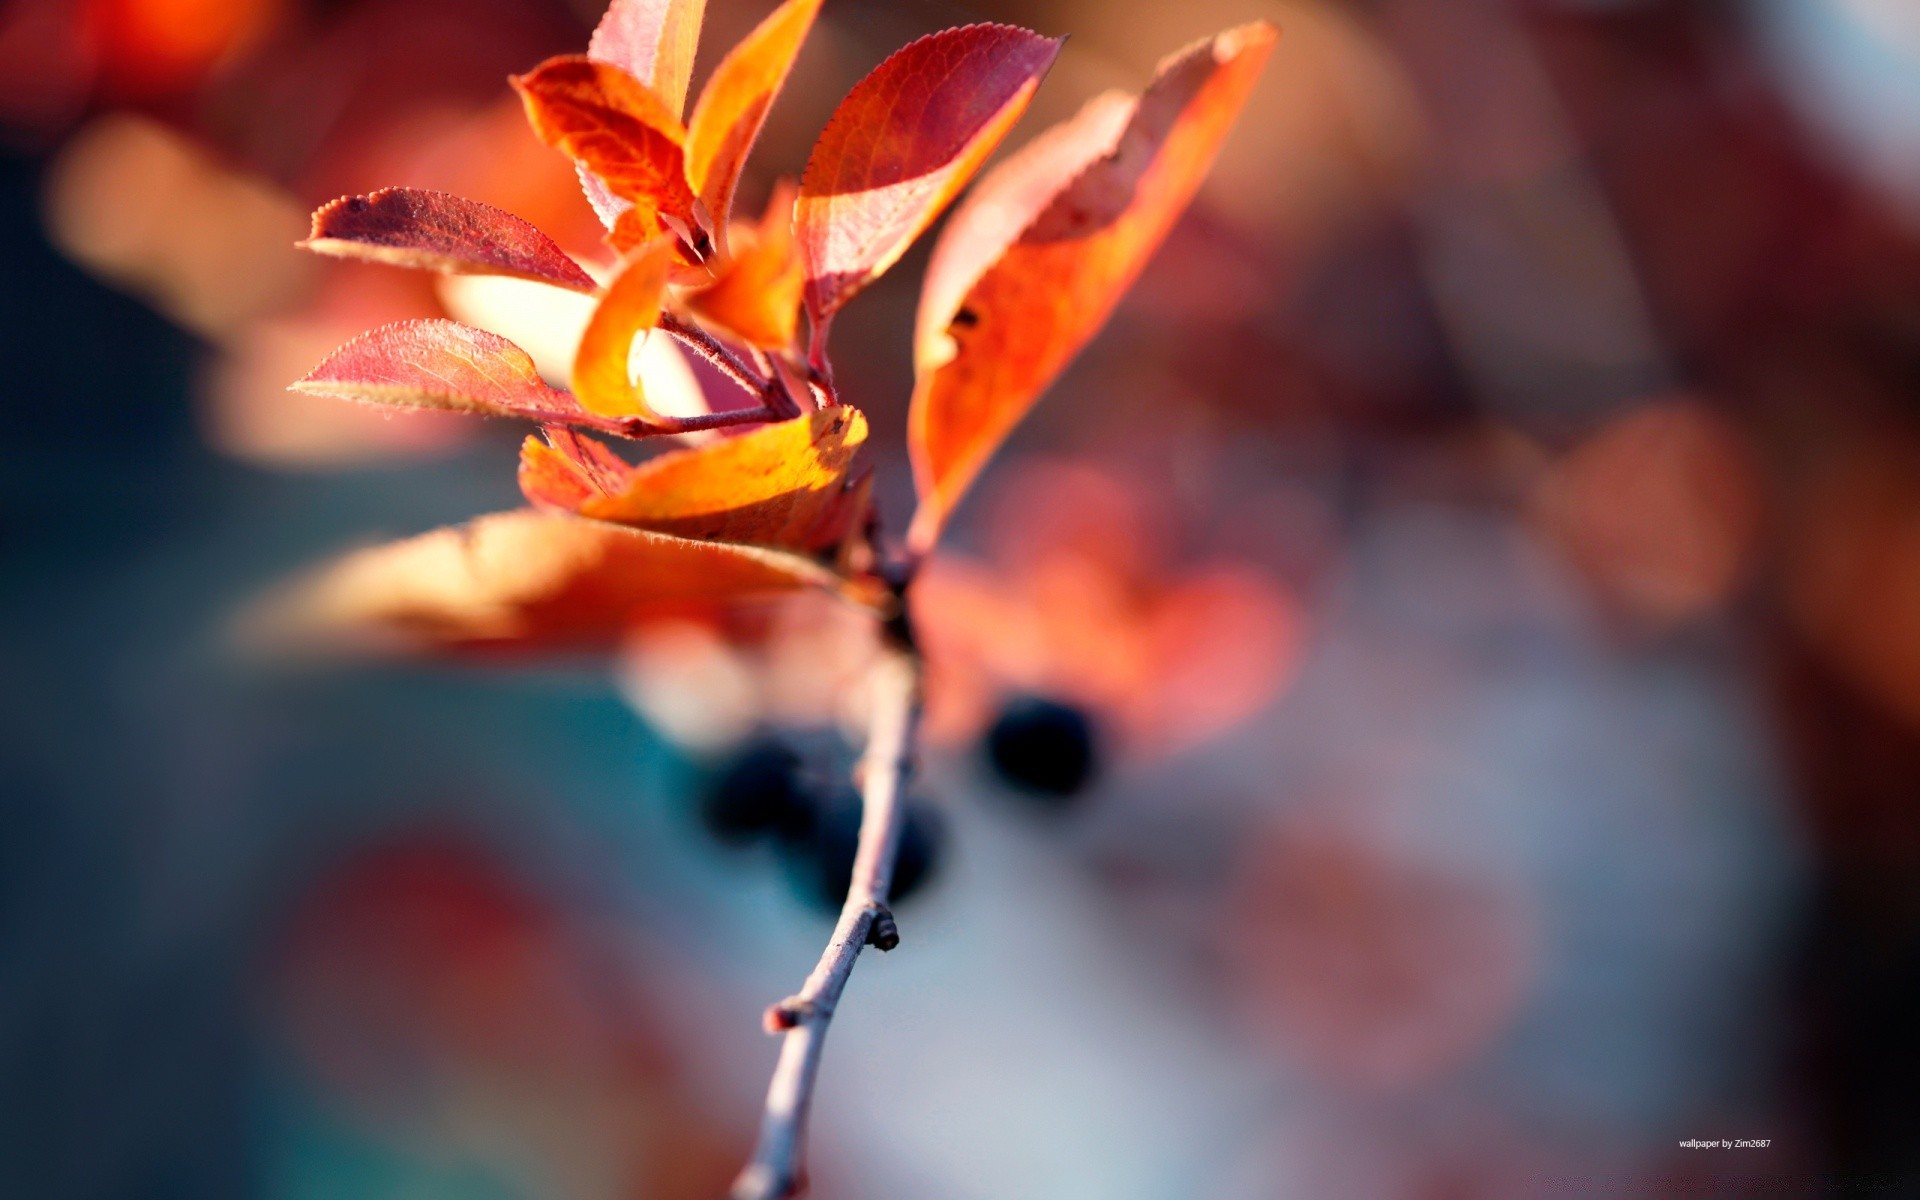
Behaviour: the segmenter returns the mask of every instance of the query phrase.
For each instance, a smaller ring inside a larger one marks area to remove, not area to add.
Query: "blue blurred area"
[[[504,859],[531,863],[572,837],[566,804],[606,805],[617,819],[660,755],[599,672],[274,672],[240,663],[224,640],[233,612],[256,591],[297,567],[383,530],[406,533],[512,502],[511,473],[460,462],[357,475],[288,478],[246,468],[207,450],[192,424],[188,388],[204,348],[138,303],[88,279],[56,255],[38,235],[36,164],[8,157],[0,193],[0,353],[9,376],[4,421],[4,575],[0,575],[0,1013],[0,1195],[26,1197],[507,1195],[453,1181],[424,1191],[362,1132],[292,1129],[288,1164],[263,1159],[263,1135],[301,1095],[297,1075],[262,1070],[258,999],[278,925],[318,871],[391,830],[446,829]],[[569,886],[589,885],[593,863],[570,849]],[[491,442],[481,454],[507,462],[508,446]]]

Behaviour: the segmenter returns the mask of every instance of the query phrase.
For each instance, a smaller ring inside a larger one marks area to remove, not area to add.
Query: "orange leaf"
[[[269,599],[243,622],[248,641],[270,647],[418,650],[457,648],[611,647],[638,618],[678,606],[736,601],[810,587],[842,588],[836,576],[808,559],[777,551],[685,539],[570,516],[524,509],[484,516],[470,523],[347,555]]]
[[[1044,131],[984,175],[949,219],[932,252],[923,281],[916,333],[916,365],[926,370],[941,365],[950,353],[944,332],[970,289],[1071,182],[1097,160],[1111,153],[1134,114],[1139,98],[1116,89],[1094,97],[1073,117]]]
[[[787,0],[726,56],[707,83],[688,124],[687,176],[718,227],[724,229],[732,208],[734,192],[746,159],[819,11],[821,0]]]
[[[635,336],[653,328],[659,319],[672,256],[667,240],[658,238],[644,244],[627,255],[592,314],[578,346],[571,373],[571,383],[580,404],[590,412],[610,417],[655,417],[631,371],[631,355]]]
[[[756,232],[734,232],[731,258],[711,287],[686,295],[686,306],[703,321],[747,343],[767,349],[785,350],[794,344],[805,273],[793,241],[792,216],[795,194],[791,184],[782,184],[771,199]]]
[[[962,188],[1022,114],[1062,43],[1012,26],[983,24],[949,30],[917,40],[885,61],[848,93],[812,151],[802,184],[795,225],[808,271],[806,302],[819,340],[826,321],[860,290],[891,266]]]
[[[446,193],[407,188],[386,188],[364,196],[343,196],[313,213],[311,237],[300,245],[319,253],[455,274],[507,275],[580,291],[595,291],[595,281],[539,228],[504,210]]]
[[[947,515],[993,451],[1077,352],[1096,334],[1189,202],[1258,78],[1278,33],[1264,22],[1219,35],[1165,61],[1116,140],[1119,106],[1101,96],[1066,128],[1003,165],[955,220],[937,252],[925,291],[916,348],[917,386],[910,414],[909,441],[921,503],[909,540],[920,549],[930,547]],[[980,255],[1005,247],[982,271]]]
[[[590,38],[588,57],[613,65],[650,87],[666,104],[676,119],[684,112],[706,0],[613,0]]]
[[[685,178],[683,147],[686,135],[675,111],[654,91],[618,67],[579,56],[562,56],[549,59],[527,74],[510,80],[521,95],[531,125],[542,140],[574,159],[619,198],[629,203],[646,238],[659,234],[659,214],[692,224],[694,198]]]
[[[291,389],[300,392],[406,407],[444,409],[555,422],[581,422],[611,429],[608,423],[594,421],[569,394],[549,386],[540,377],[530,356],[510,341],[479,329],[442,318],[395,322],[371,331],[343,345]]]
[[[630,468],[595,441],[561,431],[549,434],[551,445],[530,437],[522,448],[521,483],[529,500],[599,519],[689,538],[795,550],[822,550],[846,535],[844,501],[851,464],[868,431],[865,417],[853,408],[838,406],[699,447],[669,453]]]

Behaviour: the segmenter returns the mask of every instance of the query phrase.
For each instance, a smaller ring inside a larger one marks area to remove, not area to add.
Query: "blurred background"
[[[1541,1196],[1920,1196],[1920,216],[1920,9],[1907,0],[831,0],[756,154],[747,210],[792,173],[844,89],[912,36],[981,18],[1073,35],[1016,143],[1196,37],[1263,16],[1285,37],[1207,189],[1117,317],[985,477],[921,599],[936,666],[919,889],[902,908],[903,951],[862,961],[831,1039],[815,1129],[816,1196],[945,1200],[1485,1200]],[[618,660],[280,669],[233,653],[232,613],[286,573],[347,547],[515,505],[515,428],[376,412],[283,391],[339,341],[388,319],[474,310],[475,297],[402,272],[304,258],[291,248],[318,202],[394,183],[444,188],[512,208],[590,259],[599,233],[563,162],[528,135],[503,76],[584,44],[598,0],[15,0],[0,6],[0,680],[0,1196],[483,1200],[716,1197],[749,1145],[773,1051],[757,1013],[798,984],[823,941],[819,845],[714,838],[713,792],[772,729],[828,777],[846,752],[827,687],[860,641],[818,608],[638,630]],[[911,503],[902,443],[921,248],[836,324],[842,391],[873,416],[882,508],[898,530]],[[1092,784],[1068,796],[982,744],[1038,711],[1042,759],[1090,729]],[[712,0],[700,73],[772,3]],[[1767,1149],[1686,1150],[1685,1139],[1771,1139]]]

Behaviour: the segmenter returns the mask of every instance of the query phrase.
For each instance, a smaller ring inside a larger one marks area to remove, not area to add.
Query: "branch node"
[[[891,951],[899,945],[900,938],[896,922],[889,908],[884,905],[875,905],[867,932],[866,943],[883,952]]]
[[[791,996],[770,1006],[763,1013],[763,1026],[768,1034],[777,1035],[798,1028],[815,1014],[815,1005],[807,999],[797,996]]]

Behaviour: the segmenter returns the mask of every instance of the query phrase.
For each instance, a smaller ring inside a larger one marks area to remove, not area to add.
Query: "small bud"
[[[867,933],[866,942],[883,952],[891,951],[899,945],[900,939],[896,921],[889,909],[880,906],[876,911]]]
[[[775,1035],[790,1031],[800,1026],[812,1013],[812,1004],[799,997],[790,997],[768,1007],[763,1016],[763,1025],[767,1033]]]

